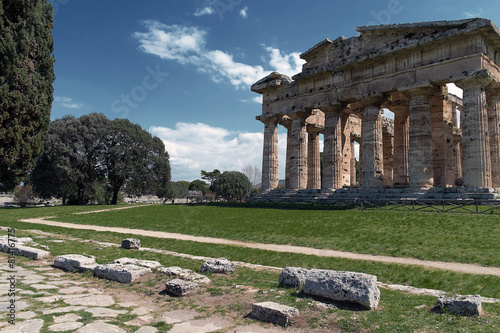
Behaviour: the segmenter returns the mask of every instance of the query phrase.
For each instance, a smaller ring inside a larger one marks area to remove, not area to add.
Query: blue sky
[[[200,170],[241,170],[248,165],[261,167],[263,127],[254,117],[262,112],[258,96],[249,90],[251,84],[275,70],[292,75],[300,70],[302,63],[298,55],[326,38],[351,37],[356,35],[355,26],[485,17],[500,25],[500,5],[497,0],[474,1],[458,0],[366,0],[350,1],[316,0],[310,1],[286,0],[105,0],[53,0],[55,11],[55,26],[53,33],[55,42],[56,76],[52,120],[68,114],[79,116],[95,112],[103,113],[109,118],[128,118],[162,139],[171,157],[173,180],[193,180],[200,177]],[[283,179],[285,130],[280,128],[280,172]]]

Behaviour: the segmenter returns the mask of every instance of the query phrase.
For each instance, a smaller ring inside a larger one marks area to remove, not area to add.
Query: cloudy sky
[[[193,180],[199,178],[201,170],[240,170],[249,165],[261,167],[263,125],[254,118],[261,113],[260,96],[248,90],[251,85],[272,71],[278,71],[291,76],[300,71],[302,63],[299,55],[326,38],[351,37],[356,35],[355,26],[485,17],[500,25],[500,5],[498,0],[469,1],[465,0],[370,0],[348,1],[318,0],[141,0],[52,0],[55,10],[55,62],[56,78],[52,118],[56,119],[68,114],[79,116],[94,112],[104,113],[108,118],[128,118],[162,139],[171,158],[173,180]],[[280,129],[281,178],[283,178],[285,131]]]

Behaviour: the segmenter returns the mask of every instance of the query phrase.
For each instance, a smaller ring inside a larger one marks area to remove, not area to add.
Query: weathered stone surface
[[[83,296],[64,299],[64,302],[70,305],[93,306],[98,306],[105,307],[110,306],[115,304],[113,297],[108,295],[81,295]]]
[[[110,280],[115,281],[122,283],[128,283],[132,282],[141,276],[153,272],[148,268],[135,265],[107,264],[105,265],[99,265],[95,267],[93,271],[96,276]]]
[[[54,323],[62,323],[71,322],[75,322],[80,319],[81,319],[81,317],[75,314],[71,313],[72,314],[61,315],[63,316],[54,317]]]
[[[175,280],[168,281],[166,284],[166,290],[167,292],[176,296],[183,296],[187,295],[196,291],[198,287],[198,284],[190,281],[187,281],[179,279],[173,279]]]
[[[156,271],[165,274],[169,276],[173,276],[179,278],[183,280],[196,282],[197,283],[210,283],[211,281],[209,278],[204,275],[200,274],[188,269],[184,269],[176,266],[171,266],[173,267],[161,267]]]
[[[437,308],[455,315],[462,316],[480,316],[482,309],[482,303],[481,296],[477,295],[475,296],[469,295],[464,296],[446,297],[439,298],[436,303]]]
[[[55,324],[48,327],[48,330],[52,332],[61,332],[66,331],[75,330],[83,326],[83,323],[81,322],[65,322],[63,323]]]
[[[134,333],[157,333],[158,331],[158,329],[154,327],[150,326],[143,326]]]
[[[117,310],[101,307],[97,307],[93,308],[90,308],[84,311],[90,313],[95,317],[118,318],[116,317],[119,316],[117,315],[129,313],[128,312],[127,310]]]
[[[142,260],[134,258],[128,258],[127,257],[123,258],[117,259],[111,262],[111,264],[123,264],[121,265],[129,264],[146,267],[152,269],[154,269],[162,266],[158,261]]]
[[[224,258],[218,258],[220,259],[216,259],[208,261],[202,264],[200,270],[203,273],[211,272],[213,273],[228,274],[233,274],[235,270],[235,265],[231,262],[228,260]]]
[[[370,309],[375,309],[378,305],[380,297],[380,292],[376,284],[377,280],[377,276],[351,272],[344,272],[325,270],[321,270],[313,269],[308,272],[306,276],[306,280],[303,288],[303,292],[308,295],[316,296],[335,301],[343,301],[356,303]]]
[[[294,315],[295,316],[300,312],[295,308],[291,307],[272,302],[263,302],[261,303],[256,303],[252,305],[252,311],[251,316],[255,319],[260,321],[274,323],[283,326],[287,326]]]
[[[16,256],[24,256],[36,260],[50,256],[50,252],[43,250],[25,246],[23,245],[16,244],[15,247],[11,247],[8,242],[0,242],[0,250],[3,252],[7,252],[12,254]]]
[[[86,256],[75,254],[70,254],[66,255],[62,255],[55,258],[54,262],[54,266],[64,269],[71,272],[74,271],[82,271],[91,270],[97,266],[95,259]]]
[[[0,333],[38,333],[42,329],[44,322],[42,319],[35,319],[31,320],[28,320],[20,322],[16,322],[16,325],[10,325],[0,330]]]
[[[126,331],[116,326],[100,322],[94,322],[83,327],[74,332],[75,333],[126,333]]]
[[[279,286],[284,287],[289,287],[298,289],[302,289],[305,282],[306,276],[308,270],[303,268],[291,267],[286,267],[281,273],[279,277]]]
[[[141,247],[141,243],[140,239],[136,239],[128,238],[130,239],[126,239],[122,240],[121,247],[121,248],[128,249],[138,249]]]
[[[44,315],[62,313],[73,312],[80,311],[86,309],[86,307],[82,306],[69,306],[67,307],[63,307],[51,309],[46,309],[41,311],[42,314]]]

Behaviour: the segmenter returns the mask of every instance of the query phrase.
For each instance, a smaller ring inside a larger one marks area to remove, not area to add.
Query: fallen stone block
[[[129,283],[134,281],[138,278],[144,275],[152,272],[150,268],[134,265],[128,264],[124,265],[120,264],[107,264],[96,266],[93,271],[96,276],[110,280],[115,281],[122,283]]]
[[[436,303],[436,308],[449,313],[460,316],[479,316],[482,310],[482,300],[481,296],[477,295],[474,296],[470,295],[466,295],[464,296],[461,295],[453,297],[439,297]]]
[[[235,269],[235,265],[231,262],[228,260],[224,258],[218,258],[220,259],[216,259],[208,261],[202,264],[200,270],[203,273],[211,272],[214,273],[225,274],[229,275],[234,273]]]
[[[13,243],[7,243],[0,243],[0,250],[11,254],[17,256],[24,256],[36,260],[50,256],[50,252],[43,250],[25,246]],[[15,246],[9,246],[13,244]]]
[[[314,269],[308,271],[303,289],[303,292],[307,295],[316,296],[335,301],[350,302],[359,304],[369,309],[375,309],[378,305],[380,298],[380,292],[376,285],[377,277],[372,275],[350,272],[343,272],[327,270],[320,270]]]
[[[161,267],[156,271],[165,274],[169,276],[173,276],[183,280],[196,282],[197,283],[209,283],[212,281],[204,275],[200,274],[188,269],[184,269],[176,266],[170,267]]]
[[[5,236],[0,236],[0,241],[3,243],[7,243],[9,242],[14,243],[17,245],[25,245],[25,244],[33,242],[33,239],[30,237],[14,237],[7,235],[3,235]]]
[[[54,262],[54,266],[64,269],[71,272],[76,271],[84,271],[93,270],[97,265],[95,259],[83,255],[73,254],[66,255],[62,255],[55,258]]]
[[[122,240],[121,247],[121,248],[128,249],[138,249],[141,247],[141,243],[140,239],[137,239],[130,238]]]
[[[291,267],[286,267],[281,273],[279,277],[279,287],[286,287],[298,289],[302,289],[302,288],[305,283],[306,277],[308,270],[303,268]]]
[[[171,294],[177,296],[181,297],[187,295],[196,291],[198,287],[198,284],[194,282],[182,280],[180,279],[173,279],[175,280],[168,281],[166,284],[166,291]]]
[[[256,303],[252,305],[251,317],[257,320],[277,324],[283,326],[289,325],[290,321],[293,317],[299,313],[298,309],[272,302],[263,302],[261,303]]]
[[[146,267],[152,269],[154,269],[162,266],[159,262],[155,261],[146,260],[142,260],[134,258],[128,258],[127,257],[123,258],[117,259],[111,262],[111,264],[123,264],[121,265],[129,264]]]

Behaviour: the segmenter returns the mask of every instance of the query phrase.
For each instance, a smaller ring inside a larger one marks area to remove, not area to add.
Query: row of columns
[[[310,111],[304,110],[288,114],[290,119],[281,123],[288,128],[287,153],[287,188],[292,189],[319,188],[333,190],[343,186],[343,163],[350,164],[352,173],[353,153],[352,144],[343,134],[347,121],[344,113],[347,107],[347,103],[339,103],[321,109],[325,114],[323,169],[322,178],[319,163],[319,129],[307,129],[306,118],[310,115]],[[452,163],[460,164],[465,185],[473,187],[500,187],[500,85],[490,86],[492,80],[488,77],[476,77],[455,82],[463,91],[463,107],[461,119],[462,137],[462,155],[458,155]],[[394,185],[408,185],[412,187],[430,187],[436,185],[434,177],[434,164],[440,162],[440,168],[444,170],[452,155],[442,156],[444,150],[436,146],[433,139],[443,122],[443,118],[431,119],[431,99],[442,90],[437,86],[427,85],[418,87],[407,88],[399,91],[409,98],[409,105],[396,105],[390,108],[395,113],[394,128],[393,177]],[[384,154],[382,132],[382,106],[388,99],[382,94],[372,94],[368,97],[361,97],[356,101],[362,105],[362,128],[361,161],[362,169],[361,182],[363,187],[375,188],[384,186]],[[263,191],[270,190],[278,187],[277,127],[280,119],[272,117],[260,119],[265,123],[263,172]],[[436,176],[441,184],[450,184],[450,179],[442,179]],[[452,141],[447,148],[454,149]],[[344,152],[351,150],[351,157]],[[456,116],[452,122],[457,123]]]

